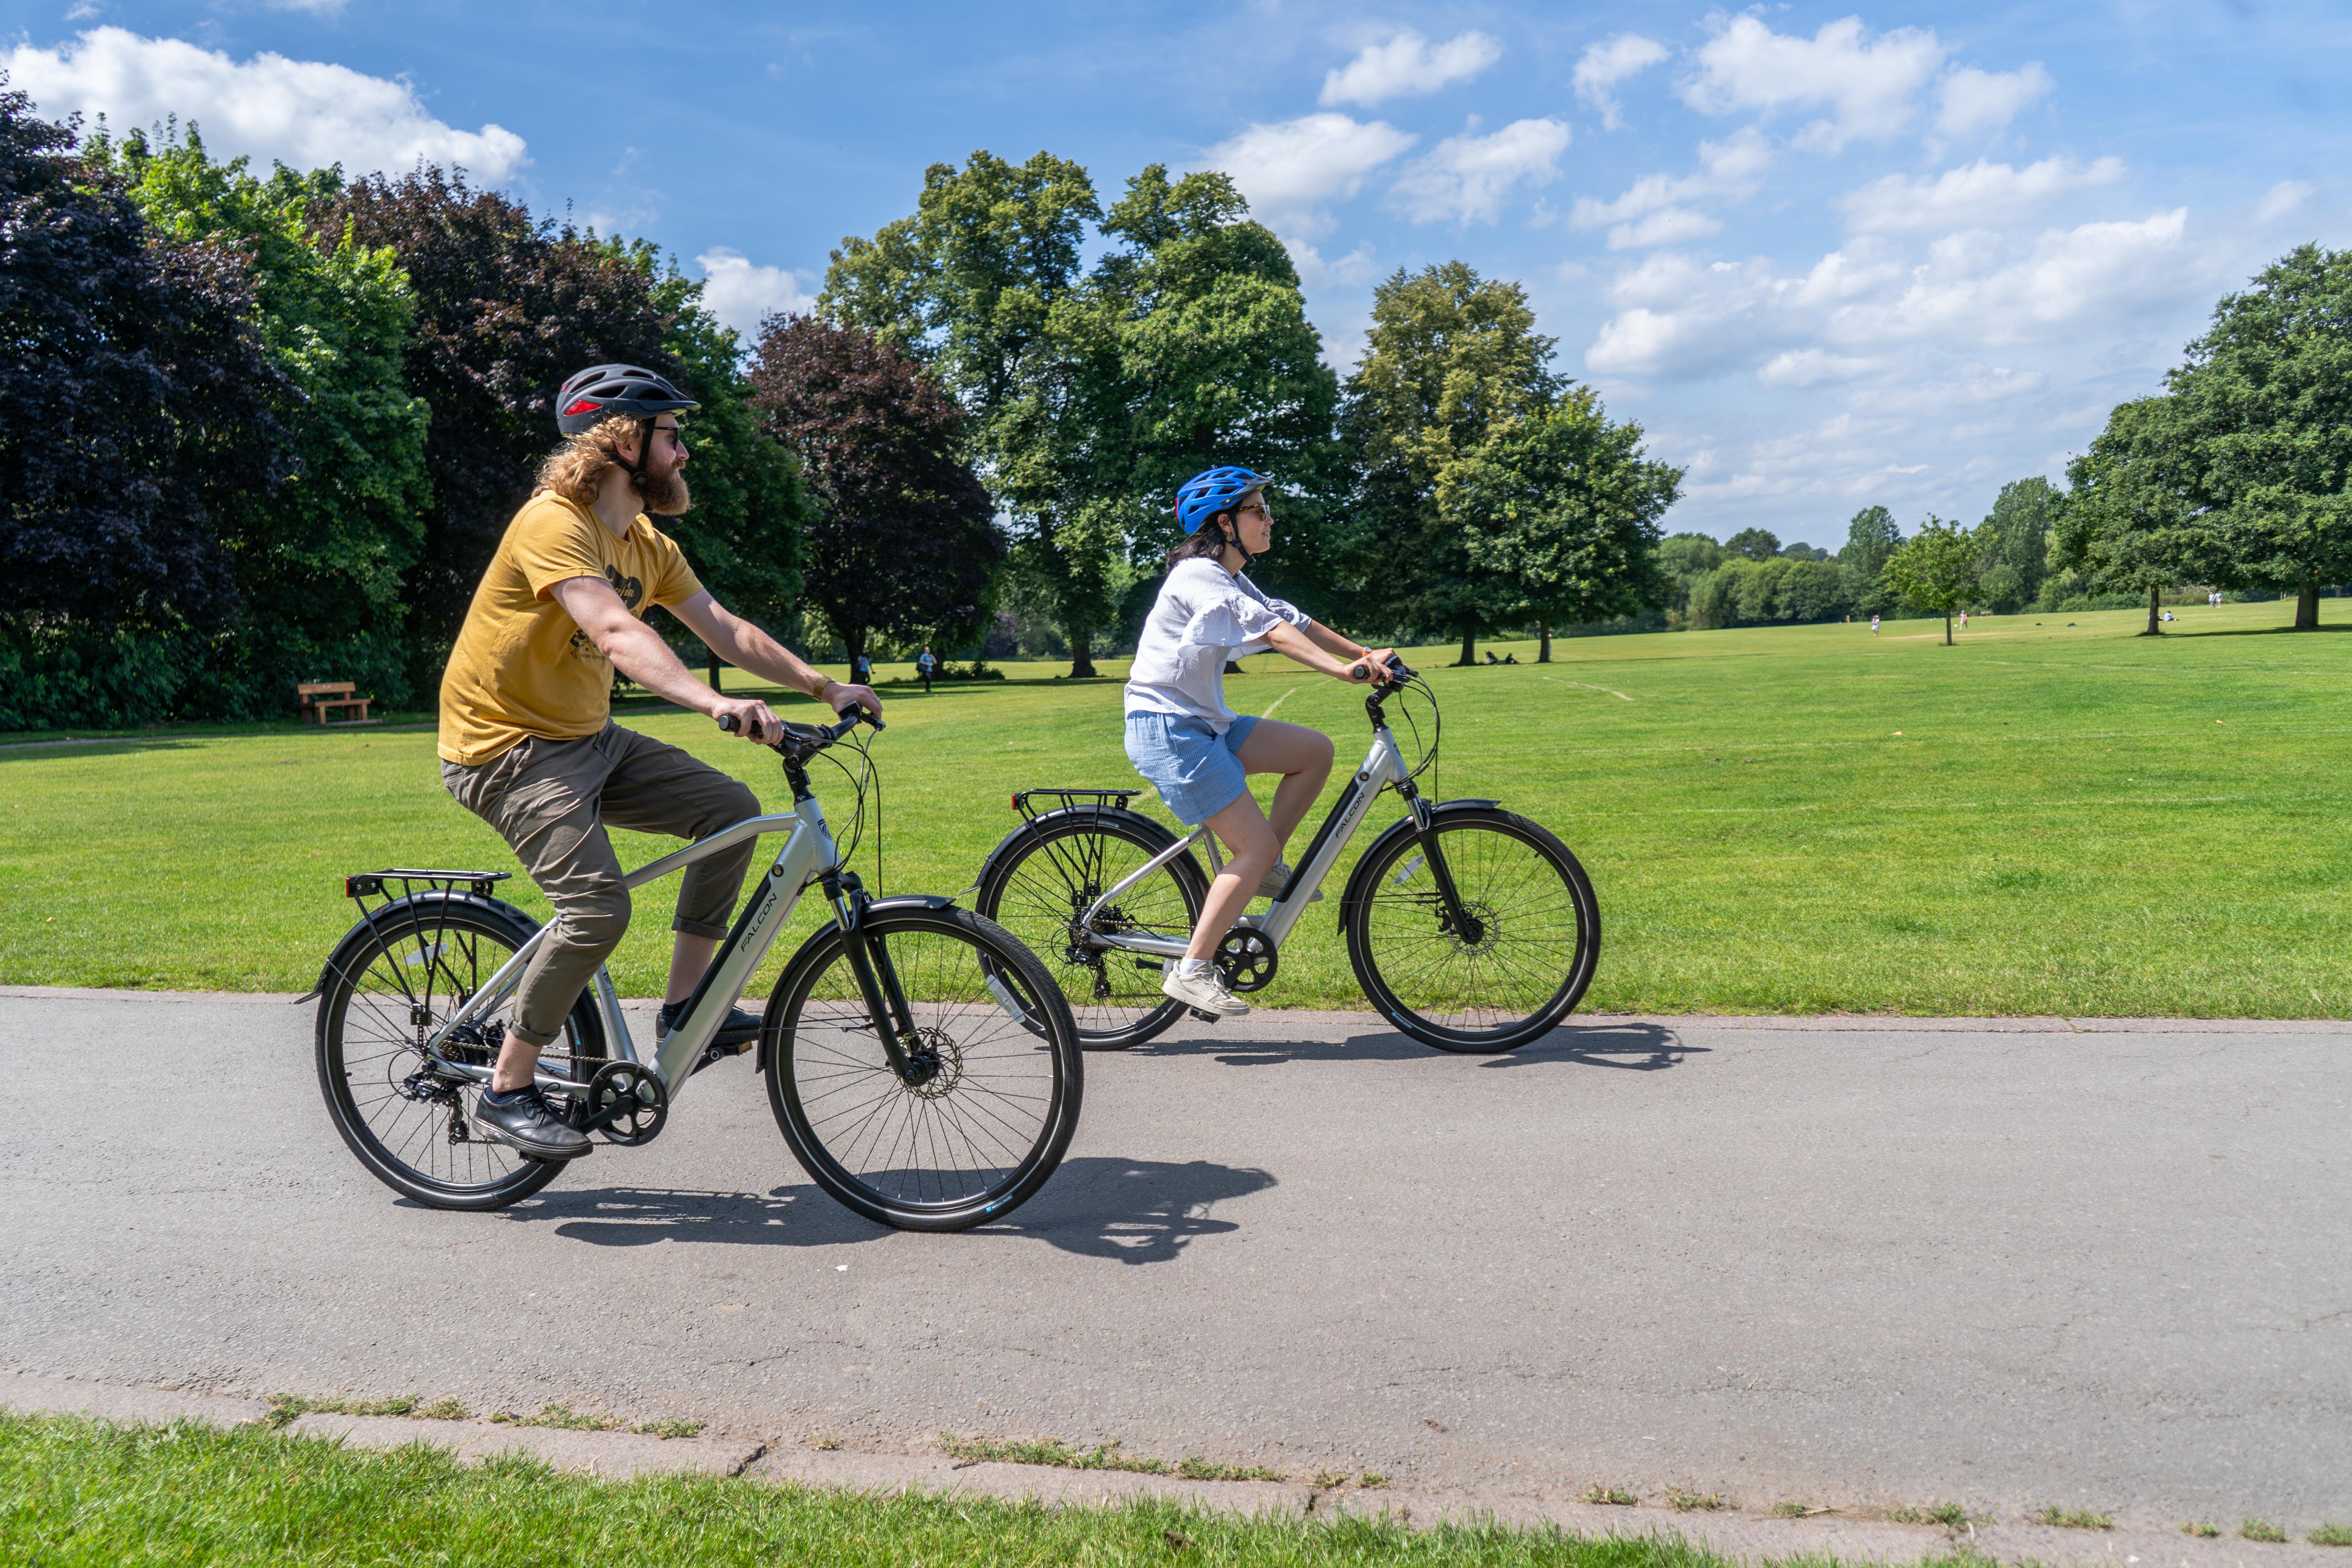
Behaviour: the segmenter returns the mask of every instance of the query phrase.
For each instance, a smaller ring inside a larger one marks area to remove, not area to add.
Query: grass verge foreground
[[[471,1565],[695,1563],[1249,1564],[1572,1565],[1576,1568],[1730,1568],[1727,1562],[1667,1536],[1592,1538],[1497,1527],[1411,1530],[1382,1521],[1245,1519],[1148,1500],[1106,1509],[1044,1507],[915,1493],[878,1496],[772,1486],[742,1479],[666,1477],[612,1482],[555,1473],[539,1463],[509,1457],[470,1468],[422,1446],[379,1455],[253,1428],[120,1427],[73,1418],[0,1415],[0,1563],[453,1563]]]

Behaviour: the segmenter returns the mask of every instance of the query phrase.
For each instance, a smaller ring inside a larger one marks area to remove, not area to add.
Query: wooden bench
[[[330,722],[330,714],[332,710],[357,709],[357,719],[341,721],[346,723],[370,723],[369,710],[372,699],[354,698],[355,683],[347,681],[337,683],[309,683],[298,685],[298,697],[303,721],[324,726]]]

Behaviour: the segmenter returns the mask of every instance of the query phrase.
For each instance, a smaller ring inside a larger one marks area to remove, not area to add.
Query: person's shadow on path
[[[1065,1160],[1043,1191],[1008,1218],[964,1235],[1036,1238],[1065,1251],[1139,1265],[1173,1260],[1196,1238],[1239,1230],[1238,1223],[1209,1216],[1211,1205],[1269,1189],[1276,1179],[1265,1170],[1222,1166],[1207,1160],[1178,1163],[1090,1156]],[[602,1247],[641,1247],[664,1242],[793,1247],[839,1246],[880,1240],[892,1233],[842,1208],[814,1185],[799,1184],[761,1193],[714,1193],[625,1187],[547,1193],[500,1213],[510,1223],[550,1225],[565,1239]]]

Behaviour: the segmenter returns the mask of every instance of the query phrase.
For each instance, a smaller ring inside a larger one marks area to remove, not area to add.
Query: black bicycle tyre
[[[1034,1194],[1058,1166],[1075,1131],[1083,1096],[1083,1058],[1068,1008],[1043,963],[999,925],[969,910],[943,908],[871,910],[864,929],[888,950],[919,1023],[970,1022],[974,1032],[957,1043],[958,1079],[950,1088],[932,1094],[907,1087],[883,1062],[854,983],[842,931],[830,922],[812,935],[782,973],[768,1002],[761,1045],[772,1109],[786,1142],[804,1171],[827,1194],[864,1217],[903,1230],[953,1232],[1006,1216]],[[971,1064],[1032,1056],[1042,1048],[1048,1056],[1045,1100],[1035,1132],[1001,1176],[978,1190],[946,1192],[926,1200],[919,1173],[910,1197],[904,1173],[890,1191],[850,1169],[846,1137],[839,1152],[814,1122],[800,1075],[805,1055],[814,1082],[864,1074],[823,1094],[872,1095],[866,1129],[879,1116],[889,1130],[889,1147],[934,1151],[966,1127],[1003,1125],[999,1107],[1027,1098],[981,1082]],[[963,994],[949,997],[949,979],[892,944],[893,939],[929,936],[971,949],[970,975],[951,977]],[[826,984],[845,1030],[859,1033],[862,1061],[838,1057],[842,1041],[823,1042],[810,1006],[821,982]],[[971,1120],[955,1124],[919,1107],[940,1104],[969,1084],[972,1094],[954,1113]],[[1002,990],[1011,990],[1023,1016],[1013,1016]],[[969,1047],[976,1042],[1003,1047],[977,1056]]]
[[[1135,866],[1164,850],[1169,841],[1131,822],[1111,817],[1074,816],[1044,822],[1014,853],[987,868],[974,899],[975,910],[1010,931],[1039,958],[1061,984],[1084,1050],[1127,1050],[1156,1037],[1184,1016],[1185,1004],[1166,997],[1144,1008],[1109,1006],[1091,995],[1097,972],[1093,965],[1070,962],[1070,917],[1125,875],[1125,870],[1101,887],[1073,886],[1071,870],[1101,864],[1100,855],[1076,846],[1090,837],[1125,845],[1139,851]],[[1188,939],[1205,900],[1207,885],[1189,853],[1174,859],[1138,889],[1143,901],[1166,902],[1167,893],[1153,889],[1164,878],[1183,907],[1181,929],[1171,917],[1147,922],[1152,931]],[[1108,966],[1131,963],[1133,956],[1112,951],[1103,958]],[[1054,894],[1054,908],[1043,907],[1046,893]],[[1156,976],[1165,970],[1139,970]]]
[[[445,976],[454,984],[451,1001],[431,1008],[435,1026],[445,1019],[536,930],[524,918],[488,906],[450,900],[408,912],[395,909],[373,926],[347,940],[321,993],[314,1031],[319,1082],[331,1119],[347,1147],[367,1170],[396,1193],[432,1208],[474,1212],[499,1209],[535,1194],[562,1172],[562,1164],[527,1160],[505,1145],[477,1139],[462,1146],[484,1179],[459,1182],[403,1159],[401,1150],[446,1150],[446,1109],[406,1100],[411,1110],[396,1110],[398,1135],[388,1140],[366,1113],[372,1105],[392,1106],[396,1080],[424,1062],[415,1047],[413,1020],[382,1016],[381,1008],[369,1006],[382,1051],[353,1059],[353,1007],[370,973],[388,956],[403,968],[425,968],[427,981]],[[607,1057],[602,1020],[585,992],[566,1021],[573,1061]],[[468,958],[464,977],[442,959],[442,950],[454,936],[497,942],[503,951],[488,963]],[[430,962],[411,964],[403,956],[410,947]],[[364,1105],[355,1089],[355,1076],[372,1091]],[[386,989],[383,997],[408,1006],[406,998]]]
[[[1407,999],[1408,975],[1383,975],[1379,963],[1388,927],[1396,927],[1395,942],[1422,954],[1416,976],[1454,954],[1469,968],[1482,961],[1478,951],[1437,930],[1434,891],[1423,889],[1410,894],[1391,892],[1402,880],[1427,876],[1407,859],[1422,853],[1419,837],[1404,833],[1374,851],[1380,858],[1358,872],[1353,886],[1366,890],[1350,900],[1345,917],[1348,952],[1358,981],[1381,1014],[1408,1037],[1437,1048],[1465,1054],[1496,1054],[1516,1048],[1545,1035],[1580,1001],[1596,970],[1601,941],[1600,913],[1591,882],[1572,852],[1551,832],[1527,817],[1501,809],[1474,808],[1440,812],[1433,825],[1463,899],[1518,923],[1523,942],[1528,919],[1557,913],[1544,903],[1529,904],[1518,894],[1507,908],[1495,907],[1498,889],[1481,883],[1487,857],[1479,847],[1487,836],[1500,836],[1533,852],[1531,864],[1547,865],[1559,876],[1563,906],[1575,926],[1556,985],[1538,1000],[1482,1008],[1503,1015],[1488,1026],[1472,1027],[1433,1015],[1427,998]],[[1548,957],[1530,968],[1528,984],[1538,987],[1551,972]],[[1490,955],[1503,938],[1496,936],[1481,944]],[[1557,947],[1557,937],[1540,938],[1545,947]],[[1548,900],[1549,887],[1529,895]]]

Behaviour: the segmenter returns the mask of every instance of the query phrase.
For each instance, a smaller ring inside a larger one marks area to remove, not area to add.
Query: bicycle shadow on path
[[[1277,1180],[1265,1170],[1223,1166],[1205,1160],[1180,1163],[1087,1156],[1066,1159],[1043,1191],[1006,1220],[964,1233],[978,1237],[1003,1237],[1041,1240],[1063,1251],[1135,1265],[1171,1261],[1199,1237],[1236,1232],[1239,1223],[1209,1216],[1210,1205],[1271,1188]],[[552,1226],[561,1238],[601,1247],[638,1247],[667,1242],[797,1247],[842,1246],[882,1240],[894,1233],[842,1208],[812,1184],[758,1193],[701,1192],[625,1186],[547,1193],[500,1213],[507,1223]]]
[[[1577,1065],[1651,1072],[1681,1065],[1688,1057],[1709,1055],[1709,1047],[1688,1045],[1672,1028],[1648,1024],[1578,1025],[1570,1022],[1515,1051],[1478,1058],[1478,1065],[1491,1068],[1526,1068],[1545,1065]],[[1130,1056],[1194,1057],[1209,1055],[1227,1066],[1253,1067],[1300,1062],[1442,1059],[1449,1055],[1395,1032],[1357,1034],[1342,1039],[1254,1039],[1223,1042],[1205,1033],[1175,1039],[1163,1038],[1132,1048]]]

